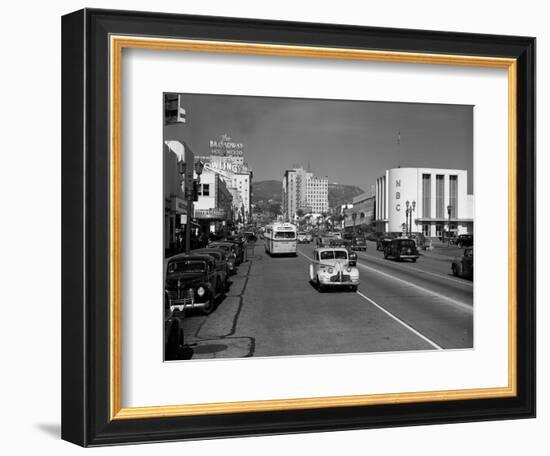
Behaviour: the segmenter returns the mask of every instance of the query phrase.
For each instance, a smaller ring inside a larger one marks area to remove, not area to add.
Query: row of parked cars
[[[206,247],[192,250],[188,253],[181,253],[168,258],[165,263],[165,359],[178,359],[184,348],[183,319],[188,311],[196,311],[205,314],[210,314],[223,299],[231,284],[230,277],[237,273],[239,265],[247,260],[247,245],[255,240],[255,235],[251,236],[244,233],[217,241],[211,242]]]

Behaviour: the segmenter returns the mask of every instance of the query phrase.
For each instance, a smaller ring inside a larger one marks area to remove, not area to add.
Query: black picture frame
[[[530,37],[504,36],[351,26],[106,10],[85,9],[64,16],[62,20],[62,438],[82,446],[323,431],[524,418],[535,417],[535,75],[535,39]],[[109,172],[109,38],[112,34],[325,47],[512,58],[517,60],[517,220],[517,281],[517,393],[515,397],[323,408],[138,419],[112,420],[110,408],[110,329]]]

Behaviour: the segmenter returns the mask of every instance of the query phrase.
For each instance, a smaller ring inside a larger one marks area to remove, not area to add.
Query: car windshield
[[[211,247],[214,248],[223,249],[225,251],[230,251],[231,249],[232,248],[228,245],[212,244]]]
[[[400,243],[401,247],[411,247],[411,248],[415,246],[415,242],[412,240],[401,240]]]
[[[201,261],[191,260],[180,260],[178,261],[173,261],[169,263],[168,268],[168,273],[195,273],[204,272],[206,269],[206,263]]]
[[[279,239],[294,239],[295,237],[295,233],[292,231],[279,231],[275,232],[274,238]]]
[[[322,251],[320,254],[320,259],[322,260],[326,260],[341,259],[346,260],[347,258],[347,252],[345,251],[341,251],[337,250],[339,251]]]

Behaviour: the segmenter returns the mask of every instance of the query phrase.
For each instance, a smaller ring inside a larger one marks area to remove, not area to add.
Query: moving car
[[[387,233],[385,233],[377,239],[377,251],[381,251],[384,252],[387,246],[389,246],[394,238],[395,237]]]
[[[367,249],[367,240],[365,237],[361,236],[357,236],[352,239],[352,246],[353,250],[364,251],[368,250]]]
[[[473,278],[473,247],[469,247],[464,250],[463,256],[455,258],[452,263],[452,272],[454,276],[468,277]]]
[[[411,239],[403,238],[395,238],[397,239],[392,239],[391,244],[387,245],[384,251],[384,259],[393,259],[399,261],[406,259],[410,259],[412,262],[416,262],[419,256],[415,241]]]
[[[172,309],[177,309],[181,311],[197,309],[208,315],[215,309],[216,300],[224,294],[224,284],[220,281],[215,261],[210,255],[178,254],[168,259],[166,263],[165,282],[165,293],[168,306]]]
[[[301,244],[304,243],[310,243],[312,239],[311,235],[303,231],[301,231],[297,233],[297,242]]]
[[[473,235],[471,234],[460,234],[456,239],[456,245],[460,248],[468,247],[472,247],[473,245]]]
[[[310,280],[317,288],[321,292],[328,287],[344,287],[349,288],[353,291],[356,291],[359,284],[359,272],[352,260],[350,263],[350,256],[347,248],[316,248],[313,254],[314,260],[309,269]]]

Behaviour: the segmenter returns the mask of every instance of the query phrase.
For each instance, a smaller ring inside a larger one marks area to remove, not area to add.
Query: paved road
[[[189,356],[193,359],[259,356],[320,354],[468,348],[473,347],[473,282],[450,275],[450,259],[440,255],[425,254],[415,263],[396,262],[384,259],[371,242],[367,251],[359,253],[358,264],[361,284],[357,293],[337,290],[320,293],[309,283],[308,269],[313,250],[312,245],[300,245],[297,257],[271,257],[264,253],[263,244],[259,243],[249,251],[249,260],[241,265],[227,296],[210,316],[188,315],[185,324],[186,342],[189,346]]]

